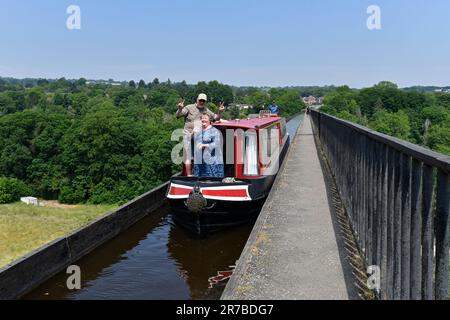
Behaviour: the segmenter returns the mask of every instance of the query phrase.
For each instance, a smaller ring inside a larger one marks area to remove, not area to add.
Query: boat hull
[[[175,222],[180,225],[199,235],[218,231],[222,229],[254,221],[258,215],[269,193],[276,176],[267,176],[262,178],[244,180],[229,184],[222,183],[222,179],[209,179],[190,177],[176,177],[172,178],[168,190],[168,199],[172,209],[173,217]],[[200,197],[205,197],[202,209],[197,212],[193,211],[188,201],[197,186],[198,188]],[[187,188],[184,192],[184,196],[179,195],[180,199],[174,199],[173,194],[180,194],[173,190],[178,187]],[[214,193],[207,192],[214,189]]]
[[[220,201],[214,201],[214,207],[197,213],[190,212],[183,200],[171,200],[172,214],[174,221],[179,225],[198,235],[202,235],[219,231],[228,228],[255,221],[264,203],[265,198],[256,201],[244,202]],[[208,205],[211,205],[211,201],[208,201]]]

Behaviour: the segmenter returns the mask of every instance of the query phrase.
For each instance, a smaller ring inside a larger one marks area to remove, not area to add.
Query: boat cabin
[[[275,163],[279,163],[279,158],[282,154],[285,148],[283,148],[289,138],[287,132],[285,119],[277,116],[268,114],[270,115],[252,115],[248,118],[221,122],[212,125],[222,132],[222,148],[224,168],[224,178],[247,179],[255,178],[266,175],[277,174],[269,172]],[[186,169],[183,164],[183,169],[182,176],[186,176]],[[192,162],[194,165],[194,158]]]

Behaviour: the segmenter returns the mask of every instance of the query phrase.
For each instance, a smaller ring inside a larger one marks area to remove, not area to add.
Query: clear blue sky
[[[215,79],[228,84],[264,86],[347,84],[354,87],[369,86],[382,80],[394,81],[401,86],[417,85],[450,85],[450,1],[446,0],[278,0],[107,0],[39,0],[0,0],[0,75],[18,77],[77,78],[129,80],[151,80],[155,77],[165,80],[194,82]],[[71,4],[80,5],[82,30],[70,31],[66,28],[66,8]],[[370,31],[366,28],[367,8],[371,3],[381,7],[382,30]]]

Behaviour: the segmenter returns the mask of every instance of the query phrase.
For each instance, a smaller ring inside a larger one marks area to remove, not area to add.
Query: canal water
[[[66,282],[69,275],[63,271],[23,298],[26,299],[67,299],[71,300],[84,299],[134,299],[138,300],[157,299],[165,300],[178,299],[219,299],[226,282],[245,245],[253,227],[253,223],[230,229],[202,238],[197,237],[174,223],[169,207],[166,203],[158,210],[137,223],[128,230],[95,250],[76,263],[81,268],[81,290],[68,290]],[[304,116],[298,116],[289,121],[287,128],[289,133],[293,137]]]

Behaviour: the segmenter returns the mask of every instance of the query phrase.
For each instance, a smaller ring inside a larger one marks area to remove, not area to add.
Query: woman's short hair
[[[212,123],[213,119],[209,114],[205,113],[203,114],[202,114],[201,118],[206,117],[207,117],[210,123],[211,121]]]

